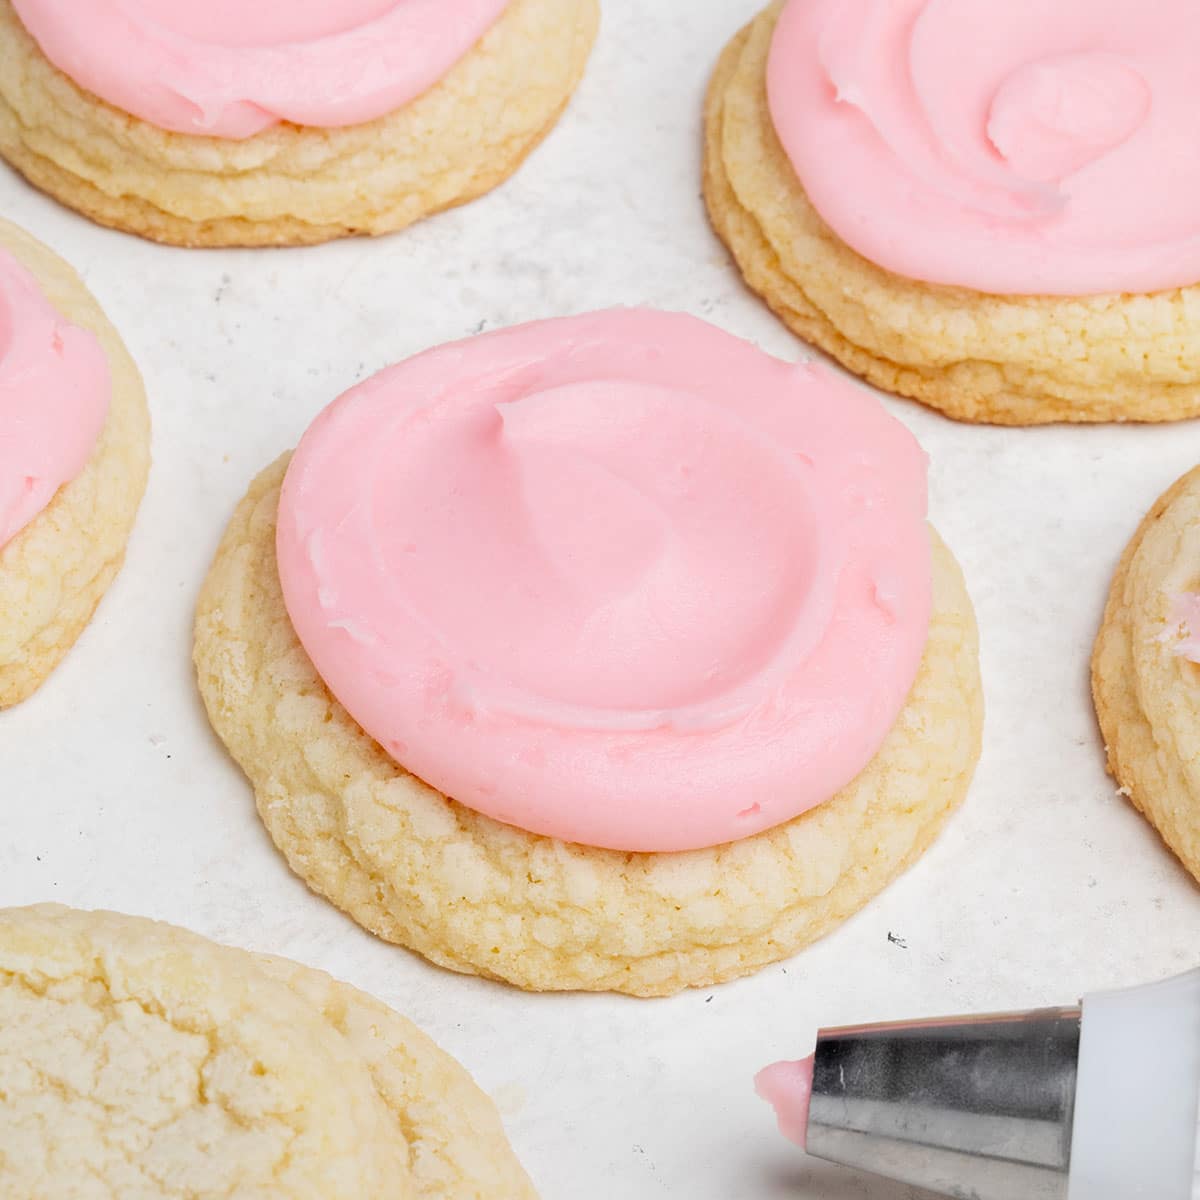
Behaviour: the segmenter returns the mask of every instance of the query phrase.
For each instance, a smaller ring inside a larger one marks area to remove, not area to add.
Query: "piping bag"
[[[814,1156],[962,1200],[1200,1200],[1197,1148],[1200,1111],[1200,970],[1160,984],[1086,997],[1079,1006],[1022,1013],[822,1030],[811,1059],[768,1067],[756,1078],[757,1091],[775,1107],[782,1132]]]

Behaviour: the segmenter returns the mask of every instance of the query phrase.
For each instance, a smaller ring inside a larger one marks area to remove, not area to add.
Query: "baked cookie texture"
[[[495,1109],[462,1068],[407,1021],[375,1000],[308,967],[218,946],[182,929],[127,916],[44,905],[0,911],[0,1191],[13,1197],[76,1197],[93,1200],[426,1200],[533,1200],[535,1193],[508,1145]]]
[[[0,709],[24,700],[43,682],[76,641],[123,562],[126,544],[145,488],[149,467],[150,417],[140,374],[115,329],[72,269],[47,248],[11,224],[0,220],[0,244],[35,275],[50,303],[74,323],[98,337],[108,360],[113,387],[107,421],[84,472],[58,491],[49,506],[0,550]]]
[[[785,2],[778,0],[735,37],[721,57],[708,90],[703,186],[713,228],[727,245],[748,283],[793,331],[878,387],[920,401],[958,420],[1019,426],[1054,422],[1171,421],[1200,415],[1200,286],[1149,295],[1109,295],[1078,298],[999,296],[908,280],[873,265],[841,241],[814,210],[776,135],[768,108],[765,81],[770,42]]]
[[[398,230],[425,216],[478,197],[507,179],[553,126],[582,76],[599,22],[599,0],[516,0],[473,50],[436,85],[412,103],[378,120],[335,130],[282,124],[241,142],[167,132],[116,109],[77,86],[47,60],[19,20],[9,0],[0,0],[0,154],[39,188],[100,223],[163,242],[187,246],[263,246],[309,244],[355,234],[381,234]]]
[[[1200,590],[1200,471],[1197,467],[1173,485],[1152,507],[1124,552],[1115,575],[1092,660],[1093,696],[1106,748],[1108,768],[1137,809],[1147,817],[1190,872],[1200,880],[1200,762],[1195,751],[1200,742],[1200,666],[1174,652],[1177,639],[1171,611],[1174,596]]]
[[[224,535],[199,601],[194,654],[199,684],[213,726],[253,784],[261,818],[296,874],[367,928],[452,970],[494,978],[531,990],[609,990],[652,997],[741,977],[801,949],[855,912],[924,851],[965,794],[980,751],[982,704],[975,620],[959,567],[934,534],[935,610],[924,660],[907,704],[880,753],[854,783],[825,805],[779,827],[726,847],[685,853],[623,853],[567,844],[497,823],[457,804],[404,771],[355,723],[322,683],[288,619],[274,556],[276,516],[287,455],[256,478]]]

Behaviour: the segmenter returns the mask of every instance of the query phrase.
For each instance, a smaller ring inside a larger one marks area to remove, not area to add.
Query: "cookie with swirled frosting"
[[[211,722],[253,784],[262,820],[296,872],[370,930],[456,970],[499,978],[529,989],[609,989],[651,996],[734,978],[794,952],[842,921],[920,855],[965,793],[978,755],[982,715],[974,619],[957,564],[925,523],[925,456],[872,396],[818,367],[782,363],[692,317],[629,310],[537,323],[438,348],[385,371],[335,401],[310,428],[295,451],[260,474],[229,525],[199,601],[194,656]]]
[[[1175,420],[1200,414],[1200,223],[1195,216],[1200,177],[1191,119],[1200,95],[1188,52],[1200,30],[1196,9],[1182,0],[1148,6],[1128,0],[1047,6],[1026,0],[1000,6],[976,0],[777,0],[731,42],[718,63],[707,98],[704,182],[710,218],[750,284],[793,330],[881,388],[923,401],[957,419],[1021,425],[1060,421]]]
[[[7,1197],[84,1197],[94,1200],[423,1200],[533,1200],[533,1189],[509,1147],[495,1109],[462,1068],[403,1017],[355,989],[295,963],[219,946],[183,929],[120,914],[42,906],[0,911],[0,1193]]]
[[[149,463],[149,417],[141,378],[121,339],[71,268],[44,246],[12,225],[0,221],[0,709],[27,698],[44,680],[76,641],[123,562],[126,545],[145,486]]]
[[[504,181],[552,128],[583,73],[598,24],[598,0],[349,0],[336,4],[289,0],[210,0],[202,5],[176,0],[0,0],[0,154],[40,188],[99,222],[160,241],[189,246],[306,244],[354,234],[383,234],[480,195]]]
[[[1151,508],[1126,548],[1115,575],[1092,659],[1093,696],[1106,747],[1108,768],[1130,800],[1149,820],[1194,876],[1200,879],[1200,770],[1194,750],[1200,735],[1200,467],[1178,480]]]

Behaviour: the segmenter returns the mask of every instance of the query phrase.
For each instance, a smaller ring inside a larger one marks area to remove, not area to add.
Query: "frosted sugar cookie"
[[[1109,769],[1133,804],[1144,813],[1193,875],[1200,879],[1200,768],[1194,751],[1200,737],[1200,550],[1200,471],[1198,467],[1179,480],[1160,498],[1143,521],[1123,555],[1115,576],[1092,661],[1093,694],[1106,746]]]
[[[39,686],[76,641],[123,561],[126,544],[145,486],[149,462],[149,419],[141,377],[119,337],[72,269],[44,246],[10,224],[0,221],[0,709],[19,702]]]
[[[212,724],[253,783],[262,819],[297,874],[368,928],[447,967],[538,989],[609,989],[650,996],[733,978],[791,954],[857,910],[925,849],[964,794],[977,759],[982,715],[974,616],[956,562],[925,523],[926,460],[912,438],[871,396],[818,367],[786,364],[692,317],[631,310],[535,323],[436,349],[385,371],[341,397],[314,422],[297,450],[260,474],[228,527],[198,605],[194,661]]]
[[[160,241],[189,246],[302,244],[348,235],[390,233],[436,211],[473,199],[504,181],[555,123],[582,74],[598,24],[598,0],[258,0],[249,4],[236,0],[88,0],[0,0],[0,153],[35,185],[97,221]]]
[[[715,71],[707,103],[705,190],[711,219],[748,281],[791,328],[873,383],[965,420],[1024,425],[1058,421],[1175,420],[1200,414],[1200,165],[1192,130],[1200,92],[1191,51],[1200,35],[1200,10],[1187,1],[1043,4],[1036,0],[904,0],[885,6],[858,0],[777,0],[732,41]]]
[[[184,930],[132,917],[46,906],[0,911],[0,1194],[15,1197],[169,1200],[532,1200],[534,1192],[508,1146],[496,1110],[461,1067],[395,1012],[348,986],[297,964],[221,947]]]

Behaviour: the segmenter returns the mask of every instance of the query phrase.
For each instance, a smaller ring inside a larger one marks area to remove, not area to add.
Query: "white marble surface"
[[[191,252],[168,249],[89,226],[0,169],[0,210],[70,258],[108,309],[144,371],[155,418],[154,471],[124,572],[68,661],[33,700],[1,717],[0,905],[49,900],[164,917],[218,939],[315,963],[398,1006],[461,1058],[498,1100],[518,1150],[547,1200],[912,1199],[911,1191],[806,1164],[781,1141],[748,1083],[754,1069],[775,1057],[807,1053],[815,1025],[1070,1000],[1084,990],[1146,979],[1196,964],[1200,909],[1196,888],[1107,780],[1087,691],[1087,659],[1114,562],[1141,514],[1165,486],[1200,459],[1200,427],[1006,430],[957,426],[904,401],[885,400],[933,455],[932,515],[963,563],[980,618],[988,709],[985,752],[969,802],[934,849],[906,878],[815,949],[743,982],[660,1002],[604,996],[535,996],[443,973],[361,931],[292,877],[257,822],[246,783],[207,729],[189,667],[191,605],[228,513],[255,471],[292,443],[314,415],[351,382],[416,350],[487,327],[625,302],[690,310],[787,357],[804,351],[743,287],[705,221],[698,183],[701,97],[707,73],[725,39],[754,12],[756,0],[606,0],[605,26],[586,83],[560,126],[514,181],[489,198],[388,239],[285,252]]]

